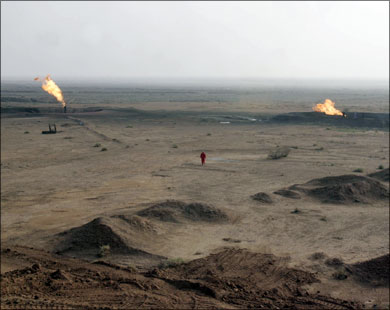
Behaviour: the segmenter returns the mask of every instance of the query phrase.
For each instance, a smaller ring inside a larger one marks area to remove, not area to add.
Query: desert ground
[[[167,89],[63,88],[65,98],[72,97],[67,113],[62,113],[61,106],[41,90],[12,84],[2,86],[1,142],[1,242],[2,308],[35,307],[86,308],[262,308],[389,308],[389,125],[366,127],[270,121],[274,115],[292,112],[310,112],[313,105],[329,97],[336,102],[336,108],[357,112],[388,113],[388,91],[329,89],[306,90],[184,89]],[[288,156],[271,160],[268,155],[278,148],[288,149]],[[56,124],[57,134],[41,134],[50,124]],[[206,164],[202,167],[199,156],[203,150],[207,155]],[[257,201],[253,195],[263,193]]]

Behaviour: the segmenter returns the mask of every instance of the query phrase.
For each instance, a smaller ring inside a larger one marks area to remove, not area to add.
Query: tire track
[[[66,116],[66,118],[76,123],[81,126],[88,131],[92,133],[105,141],[108,141],[113,142],[123,145],[125,143],[115,138],[111,138],[104,134],[96,130],[89,127],[87,123],[81,120],[70,116]]]

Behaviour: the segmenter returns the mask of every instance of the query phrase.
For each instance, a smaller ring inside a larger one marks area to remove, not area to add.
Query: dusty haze
[[[51,73],[54,79],[110,78],[179,79],[183,77],[203,79],[212,78],[331,79],[371,79],[388,81],[389,53],[389,2],[291,2],[184,2],[12,2],[2,1],[1,6],[1,80],[12,78],[28,78]]]

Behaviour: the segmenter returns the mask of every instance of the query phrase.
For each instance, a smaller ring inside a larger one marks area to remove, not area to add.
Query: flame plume
[[[329,99],[327,99],[323,102],[325,103],[320,103],[313,107],[312,109],[316,112],[322,112],[326,114],[327,115],[341,115],[342,117],[343,113],[342,112],[334,107],[335,105],[335,103]]]
[[[44,90],[55,97],[62,105],[65,109],[66,106],[61,89],[59,88],[55,82],[51,79],[50,75],[47,75],[43,81],[42,82],[42,89]],[[37,81],[41,79],[38,77],[37,77],[33,79]]]

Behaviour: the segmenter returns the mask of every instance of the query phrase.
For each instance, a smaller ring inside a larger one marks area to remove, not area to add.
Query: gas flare
[[[42,89],[44,90],[55,97],[62,105],[65,109],[66,106],[61,89],[59,88],[55,82],[51,79],[50,75],[47,75],[43,81],[42,82]],[[38,80],[41,81],[40,78],[36,77],[38,78],[34,78],[34,80]]]
[[[334,107],[335,105],[335,103],[329,99],[327,99],[323,102],[325,103],[320,103],[313,107],[312,109],[317,112],[322,112],[326,114],[327,115],[339,115],[343,116],[344,114],[339,110]]]

